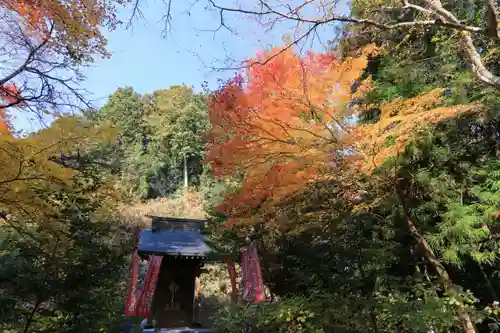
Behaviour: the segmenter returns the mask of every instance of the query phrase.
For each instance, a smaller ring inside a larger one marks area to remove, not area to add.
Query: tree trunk
[[[40,301],[37,300],[28,318],[24,328],[23,333],[27,333],[29,330],[30,326],[32,323],[35,315],[40,305]]]
[[[188,185],[188,174],[187,161],[186,154],[184,154],[184,189],[186,189],[187,191]]]
[[[424,258],[425,258],[434,269],[438,275],[442,285],[446,290],[454,292],[456,289],[446,269],[436,256],[426,240],[419,232],[414,223],[410,210],[407,205],[401,190],[397,189],[397,194],[405,214],[408,229],[410,234],[416,242],[419,250]],[[466,333],[476,333],[476,331],[469,314],[463,309],[459,309],[458,314]]]
[[[492,284],[491,281],[480,263],[477,263],[477,264],[484,279],[487,287],[490,292],[490,294],[493,299],[494,300],[498,300],[498,297],[496,293],[495,289]]]

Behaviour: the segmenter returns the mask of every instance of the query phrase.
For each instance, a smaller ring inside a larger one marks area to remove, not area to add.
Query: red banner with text
[[[136,251],[132,254],[131,265],[131,273],[127,288],[125,307],[125,316],[135,316],[137,305],[138,295],[139,297],[138,282],[139,274],[140,260],[139,256]]]
[[[254,270],[253,269],[255,276],[255,301],[258,302],[264,302],[265,300],[264,282],[263,281],[262,272],[260,264],[260,261],[258,256],[257,247],[255,243],[254,242],[251,246],[252,255]]]
[[[241,249],[242,255],[242,260],[241,264],[242,270],[243,298],[248,301],[260,302],[264,302],[265,300],[264,286],[262,276],[261,268],[258,255],[257,250],[255,243],[253,243],[248,246]]]
[[[137,305],[137,310],[136,315],[142,317],[147,317],[150,315],[152,302],[156,289],[157,281],[159,276],[162,259],[162,256],[150,256],[148,262],[148,267],[143,289]]]

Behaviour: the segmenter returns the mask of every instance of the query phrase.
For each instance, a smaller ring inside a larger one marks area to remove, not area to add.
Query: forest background
[[[218,251],[235,254],[248,237],[258,243],[264,279],[272,295],[266,304],[221,306],[215,323],[220,332],[239,332],[250,327],[257,332],[488,332],[499,331],[500,133],[499,2],[483,1],[352,1],[346,14],[335,1],[308,1],[284,4],[278,0],[228,8],[214,1],[195,1],[218,15],[220,28],[234,32],[227,18],[238,14],[253,20],[265,32],[281,24],[293,26],[280,45],[265,48],[249,59],[226,59],[225,67],[238,73],[200,92],[182,84],[140,95],[131,87],[118,88],[103,107],[94,107],[79,88],[84,77],[81,70],[99,57],[109,57],[103,30],[126,28],[116,13],[125,6],[137,15],[140,3],[123,1],[1,0],[0,155],[0,327],[3,332],[115,332],[124,328],[123,305],[130,255],[145,213],[211,219],[209,242]],[[42,129],[28,134],[19,132],[9,120],[21,113],[37,116]],[[166,29],[172,20],[172,1],[164,3]],[[313,38],[327,41],[321,51],[308,49]]]

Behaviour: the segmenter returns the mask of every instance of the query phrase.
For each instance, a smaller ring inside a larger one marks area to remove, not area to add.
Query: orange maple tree
[[[48,10],[43,8],[43,2],[39,1],[31,0],[11,0],[9,1],[3,1],[2,6],[16,12],[22,18],[28,29],[33,30],[46,31],[47,27],[46,19],[50,19],[51,15]]]
[[[225,197],[218,210],[229,218],[229,224],[236,221],[244,223],[259,222],[262,217],[273,210],[278,202],[304,188],[308,183],[323,179],[349,179],[360,173],[369,173],[378,167],[389,157],[399,155],[420,129],[465,112],[480,110],[480,105],[474,104],[446,105],[443,96],[444,89],[436,89],[411,99],[404,100],[399,98],[380,105],[381,114],[378,122],[367,124],[358,124],[352,119],[369,109],[370,105],[355,103],[356,99],[370,90],[370,77],[358,82],[368,63],[369,57],[378,51],[372,46],[368,46],[355,57],[339,59],[330,54],[309,54],[304,57],[294,54],[292,50],[276,49],[257,55],[251,63],[266,65],[254,65],[231,80],[212,96],[209,106],[209,116],[212,127],[208,134],[209,147],[206,159],[216,177],[228,177],[242,181],[239,189]]]
[[[330,166],[335,156],[348,144],[349,118],[352,114],[350,102],[353,98],[352,87],[367,66],[369,56],[376,50],[371,46],[362,50],[356,58],[339,59],[332,54],[309,53],[305,56],[296,55],[291,49],[274,49],[256,56],[253,62],[266,64],[251,66],[242,74],[231,80],[212,97],[209,106],[209,115],[212,127],[208,135],[210,146],[205,160],[211,164],[215,177],[233,176],[240,175],[243,183],[238,191],[225,197],[225,202],[217,208],[225,215],[231,217],[229,223],[253,218],[255,209],[265,210],[272,208],[274,203],[295,192],[309,182],[321,179],[324,170]]]

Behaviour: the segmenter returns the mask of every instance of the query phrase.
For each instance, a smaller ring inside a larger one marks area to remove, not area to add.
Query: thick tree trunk
[[[426,240],[419,232],[414,223],[410,210],[407,205],[403,193],[397,188],[397,194],[398,196],[405,214],[407,224],[410,235],[414,238],[422,255],[437,273],[442,284],[445,289],[451,291],[455,291],[456,289],[446,269],[436,256]],[[458,314],[466,333],[476,333],[476,331],[469,314],[464,310],[460,308]]]

